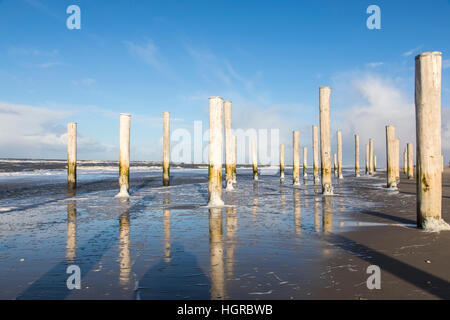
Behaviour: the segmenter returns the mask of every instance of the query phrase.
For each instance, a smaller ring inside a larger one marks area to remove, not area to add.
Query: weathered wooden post
[[[332,195],[333,191],[331,173],[331,155],[330,132],[330,102],[331,88],[327,86],[323,87],[320,87],[319,92],[320,121],[320,132],[321,164],[322,186],[322,193],[325,195]]]
[[[280,181],[283,182],[284,182],[285,177],[284,172],[285,148],[284,144],[281,144],[280,147]]]
[[[307,176],[307,147],[305,147],[307,146],[303,147],[303,176],[306,180]]]
[[[378,171],[377,170],[377,157],[378,156],[374,155],[374,172]]]
[[[232,135],[233,139],[232,138],[233,144],[233,163],[232,161],[233,183],[235,184],[237,183],[236,176],[237,157],[237,137],[234,135]]]
[[[314,182],[317,183],[320,181],[319,174],[319,150],[318,131],[318,127],[315,125],[312,126],[313,130],[313,170]]]
[[[252,153],[253,171],[253,178],[256,182],[258,179],[258,158],[256,142],[257,141],[253,140],[251,142],[252,149]]]
[[[225,131],[225,159],[226,165],[225,163],[226,173],[226,190],[233,190],[233,164],[232,166],[233,158],[233,145],[232,122],[232,101],[225,101],[224,104]]]
[[[369,174],[369,144],[366,144],[366,148],[365,165],[365,174]]]
[[[396,160],[395,153],[396,148],[395,147],[395,127],[391,125],[386,125],[386,154],[387,164],[386,168],[387,174],[387,187],[393,189],[397,189],[395,160]]]
[[[371,137],[369,140],[369,175],[373,175],[374,167],[374,149],[373,140]]]
[[[416,118],[416,142],[417,146],[416,155],[417,210],[417,226],[426,229],[450,229],[450,226],[441,219],[442,195],[442,180],[441,119],[441,82],[442,52],[426,52],[415,56],[415,96]]]
[[[163,186],[169,186],[170,182],[170,113],[168,112],[163,112]]]
[[[395,163],[395,168],[396,180],[399,181],[400,179],[400,149],[399,151],[400,145],[400,141],[397,137],[395,140],[395,158],[396,156]]]
[[[412,143],[408,143],[407,145],[407,149],[408,167],[408,179],[413,179],[414,177],[414,171],[413,152],[413,145]]]
[[[405,148],[404,151],[403,155],[404,163],[404,174],[407,175],[408,169],[407,153],[407,148]]]
[[[342,168],[342,133],[341,131],[337,131],[337,135],[338,153],[338,177],[339,179],[343,179]]]
[[[119,186],[120,190],[116,197],[129,198],[129,178],[130,156],[130,123],[131,115],[126,113],[120,113],[120,142],[119,175]]]
[[[220,97],[210,97],[209,100],[209,160],[209,201],[208,206],[212,207],[217,206],[223,206],[224,204],[222,197],[222,162],[223,140],[223,99]]]
[[[67,128],[68,145],[67,143],[68,150],[68,161],[67,170],[68,188],[72,190],[76,188],[76,182],[77,174],[76,176],[77,164],[77,124],[74,122],[69,122]]]
[[[334,171],[334,174],[336,177],[337,173],[337,154],[335,153],[333,154],[334,162],[334,169],[333,167]]]
[[[293,131],[293,183],[294,185],[298,185],[300,184],[299,175],[300,155],[300,132],[298,131]]]
[[[359,135],[357,134],[355,134],[355,175],[356,177],[360,177],[360,158],[359,141]]]

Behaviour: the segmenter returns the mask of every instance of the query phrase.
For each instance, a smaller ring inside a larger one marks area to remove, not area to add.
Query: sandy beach
[[[108,178],[91,173],[87,179],[80,178],[76,194],[68,194],[64,183],[45,183],[40,186],[0,181],[2,193],[0,220],[0,271],[1,299],[450,299],[450,272],[448,268],[450,232],[428,233],[416,228],[415,180],[408,180],[402,173],[399,192],[386,191],[385,173],[379,170],[374,177],[364,176],[355,179],[351,169],[344,169],[344,180],[333,179],[335,196],[325,197],[320,194],[320,186],[314,185],[311,174],[297,187],[292,187],[292,172],[287,168],[285,184],[281,185],[276,170],[262,167],[259,181],[253,183],[251,169],[238,169],[236,191],[222,191],[226,207],[212,210],[206,208],[208,191],[207,171],[203,169],[181,169],[173,171],[171,187],[161,187],[161,171],[155,170],[131,173],[131,198],[124,202],[113,197],[118,192],[116,172]],[[66,268],[75,264],[82,270],[81,290],[68,290]],[[446,167],[443,182],[443,219],[450,221],[450,169]],[[366,271],[371,264],[381,268],[381,289],[368,290],[366,281],[370,275]]]

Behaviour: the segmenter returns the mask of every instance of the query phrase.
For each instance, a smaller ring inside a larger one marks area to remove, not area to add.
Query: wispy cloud
[[[423,47],[423,45],[421,45],[417,47],[407,51],[402,54],[402,56],[407,57],[412,55]]]
[[[155,45],[151,39],[149,39],[144,42],[140,44],[126,40],[125,44],[129,51],[131,55],[141,60],[145,63],[153,68],[165,76],[169,78],[174,78],[174,74],[169,65],[161,54],[159,47]]]
[[[366,63],[366,66],[371,68],[375,68],[380,66],[384,64],[383,62],[369,62],[371,63]]]

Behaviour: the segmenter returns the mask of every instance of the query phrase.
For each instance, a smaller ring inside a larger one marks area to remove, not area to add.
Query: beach
[[[320,185],[313,184],[312,169],[298,187],[292,186],[292,169],[286,168],[285,184],[280,184],[277,167],[260,167],[259,181],[253,182],[251,168],[238,165],[236,186],[234,191],[223,190],[224,208],[208,208],[208,173],[206,167],[196,166],[171,168],[171,186],[162,187],[162,171],[157,164],[132,164],[130,170],[130,200],[121,200],[114,197],[118,191],[118,170],[111,163],[78,169],[77,192],[67,192],[64,162],[21,170],[0,172],[0,299],[313,299],[450,299],[450,232],[430,233],[416,228],[416,209],[415,182],[401,173],[399,192],[387,191],[385,171],[379,170],[372,176],[354,177],[353,169],[344,167],[342,180],[333,176],[334,196],[322,196]],[[450,222],[450,168],[445,168],[443,179],[442,218]],[[81,268],[81,289],[68,290],[66,268],[72,264]],[[367,269],[372,264],[381,269],[381,288],[369,290],[366,283],[369,276]]]

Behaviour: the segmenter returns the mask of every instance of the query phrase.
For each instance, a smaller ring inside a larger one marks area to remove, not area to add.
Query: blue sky
[[[342,129],[344,140],[344,162],[351,165],[353,157],[353,132],[361,134],[361,154],[366,140],[373,136],[380,163],[384,160],[384,124],[391,123],[397,126],[401,145],[414,140],[414,55],[426,51],[443,51],[443,145],[445,158],[450,158],[450,81],[450,18],[450,1],[333,1],[197,0],[193,1],[107,0],[76,1],[54,0],[0,0],[0,117],[0,157],[66,158],[65,129],[67,120],[78,122],[80,159],[117,159],[119,112],[132,113],[132,160],[161,160],[162,111],[171,111],[172,131],[180,127],[192,131],[194,120],[202,120],[204,129],[208,127],[208,96],[220,96],[233,101],[233,126],[241,128],[280,128],[280,141],[286,144],[289,154],[292,129],[301,129],[301,145],[311,146],[311,125],[318,123],[318,87],[326,84],[332,86],[332,132]],[[66,26],[66,8],[73,3],[81,8],[81,30],[69,30]],[[377,4],[381,10],[381,30],[369,30],[366,26],[367,6]]]

